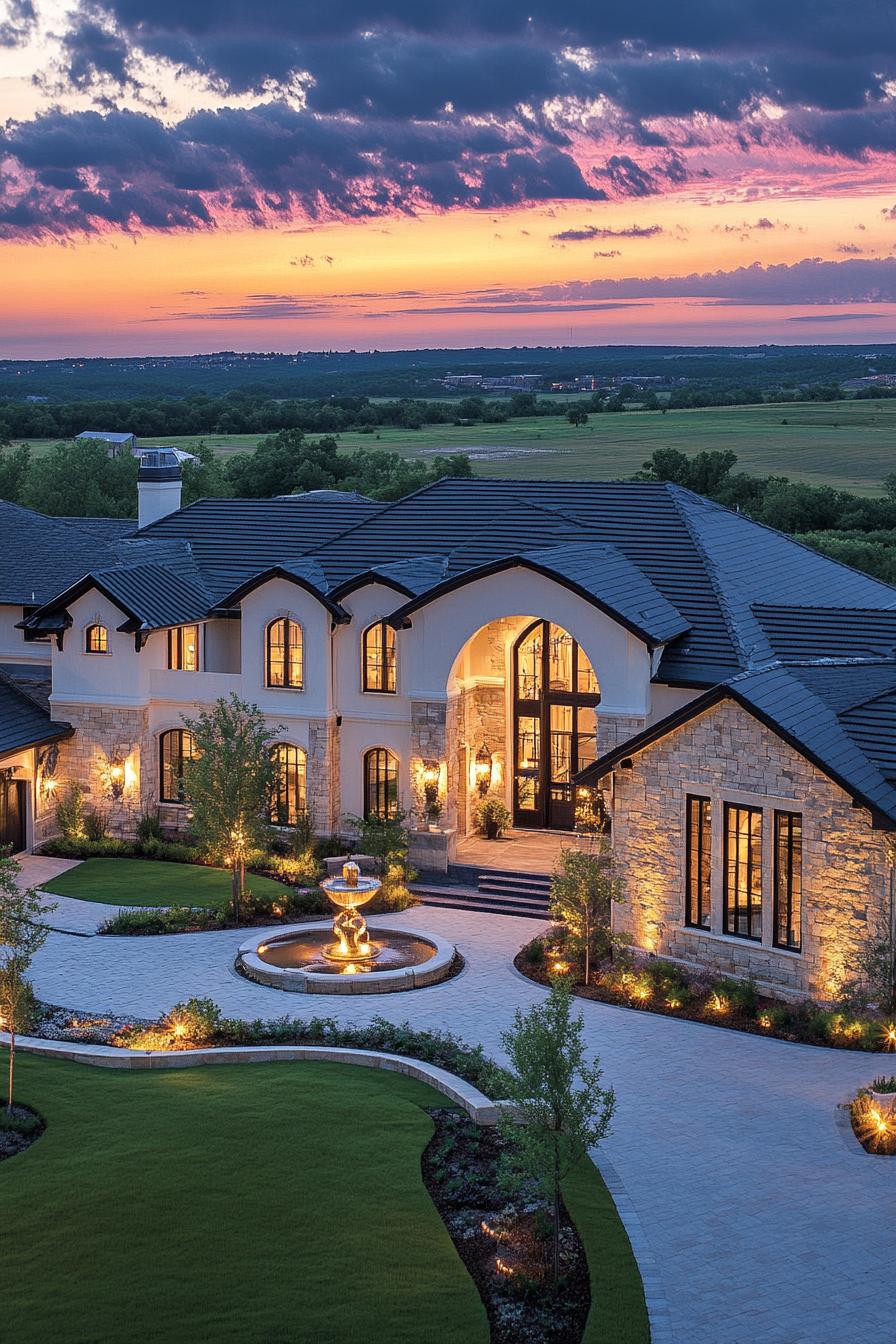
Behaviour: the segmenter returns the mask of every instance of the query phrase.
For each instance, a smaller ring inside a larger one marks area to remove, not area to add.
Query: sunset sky
[[[260,349],[621,343],[887,342],[896,337],[896,6],[884,0],[848,5],[842,0],[649,0],[639,6],[580,0],[464,0],[451,6],[406,0],[0,0],[0,356],[16,357]]]

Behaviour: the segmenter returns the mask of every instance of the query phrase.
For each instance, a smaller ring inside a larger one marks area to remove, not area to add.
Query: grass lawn
[[[573,427],[563,418],[524,418],[497,425],[436,425],[413,431],[383,427],[374,436],[346,432],[338,439],[343,450],[383,448],[411,458],[447,452],[471,451],[478,474],[514,478],[612,479],[630,477],[658,447],[673,447],[688,453],[731,448],[738,456],[740,469],[759,475],[782,474],[814,484],[829,484],[861,494],[879,494],[881,480],[894,468],[892,446],[896,432],[896,401],[852,400],[834,403],[795,403],[661,412],[647,411],[592,415],[586,427]],[[207,435],[204,440],[223,454],[251,450],[264,434]],[[190,449],[201,436],[166,437],[166,442]],[[47,450],[51,440],[31,440],[37,454]]]
[[[230,897],[231,877],[229,871],[197,865],[128,858],[90,858],[46,883],[43,889],[52,893],[86,900],[118,905],[157,907],[175,904],[210,907],[223,905]],[[283,892],[282,885],[267,878],[249,873],[246,886],[257,894]]]
[[[17,1097],[45,1115],[48,1130],[29,1150],[0,1164],[0,1277],[4,1336],[17,1344],[147,1344],[209,1344],[230,1340],[261,1344],[353,1344],[359,1337],[376,1344],[488,1344],[486,1312],[422,1183],[420,1158],[433,1130],[425,1109],[445,1100],[423,1084],[396,1074],[332,1064],[221,1066],[142,1073],[120,1072],[19,1056]],[[591,1166],[576,1173],[566,1192],[588,1248],[596,1299],[585,1335],[587,1344],[647,1344],[648,1336],[640,1280],[620,1223],[601,1179]]]

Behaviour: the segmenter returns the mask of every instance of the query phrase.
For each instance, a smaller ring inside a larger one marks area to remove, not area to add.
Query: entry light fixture
[[[487,746],[484,742],[475,756],[475,783],[480,795],[485,797],[491,784],[493,768],[493,757]]]

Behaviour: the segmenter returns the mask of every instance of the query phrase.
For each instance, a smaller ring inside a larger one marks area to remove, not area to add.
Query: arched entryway
[[[532,622],[519,636],[513,645],[512,676],[513,723],[512,728],[512,805],[514,826],[524,828],[572,830],[575,824],[575,774],[596,759],[596,707],[600,700],[600,688],[590,660],[574,638],[560,626],[542,619]]]

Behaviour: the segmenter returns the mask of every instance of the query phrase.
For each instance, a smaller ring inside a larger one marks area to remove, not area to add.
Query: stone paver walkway
[[[896,1162],[868,1157],[836,1126],[836,1105],[880,1071],[892,1072],[887,1059],[788,1044],[583,1001],[589,1046],[599,1055],[619,1100],[613,1135],[600,1150],[636,1215],[666,1301],[671,1338],[678,1344],[846,1344],[867,1339],[892,1340],[896,1275]],[[516,1009],[539,1001],[543,992],[512,970],[511,956],[540,926],[534,921],[423,907],[387,919],[392,926],[431,931],[456,941],[467,962],[462,975],[441,985],[409,993],[351,998],[294,995],[246,982],[231,967],[244,931],[147,938],[76,938],[53,933],[35,959],[32,975],[41,998],[87,1010],[151,1016],[192,995],[211,996],[228,1015],[255,1017],[330,1015],[344,1022],[366,1022],[377,1014],[423,1028],[446,1028],[500,1056],[500,1036]]]

